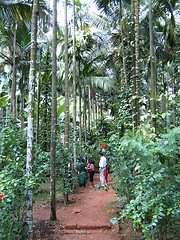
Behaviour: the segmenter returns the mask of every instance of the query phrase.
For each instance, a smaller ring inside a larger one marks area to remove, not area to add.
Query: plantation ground
[[[78,190],[78,192],[69,196],[69,203],[67,207],[63,206],[63,199],[57,199],[57,221],[53,224],[49,224],[50,207],[49,202],[40,201],[35,204],[34,209],[34,239],[55,240],[55,239],[70,240],[91,240],[89,239],[98,240],[117,240],[140,239],[134,232],[131,226],[125,222],[121,223],[121,227],[120,232],[117,224],[113,226],[110,222],[110,219],[116,216],[117,204],[119,200],[115,192],[111,187],[108,191],[101,190],[96,190],[88,183],[86,188],[82,188]],[[95,184],[99,184],[99,174],[96,173],[94,178]],[[110,187],[112,184],[112,179],[107,183]]]

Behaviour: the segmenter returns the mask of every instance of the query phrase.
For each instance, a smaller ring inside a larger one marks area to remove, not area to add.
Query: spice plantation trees
[[[90,1],[86,4],[80,1],[70,1],[63,7],[64,1],[54,1],[53,16],[51,4],[47,1],[38,1],[38,7],[35,11],[37,18],[37,51],[34,60],[36,71],[33,76],[33,86],[31,90],[34,95],[34,101],[30,107],[33,124],[31,130],[32,144],[31,175],[26,174],[27,136],[28,117],[27,110],[27,105],[29,101],[30,85],[28,80],[30,76],[30,58],[35,41],[30,39],[31,33],[34,29],[30,24],[32,9],[32,1],[17,1],[0,1],[1,26],[0,31],[1,38],[0,51],[0,162],[0,202],[0,238],[9,239],[27,239],[28,230],[26,226],[28,190],[32,191],[34,202],[41,191],[43,183],[49,183],[50,175],[52,182],[51,191],[53,215],[51,221],[56,219],[56,193],[67,202],[69,193],[77,188],[78,182],[77,170],[76,166],[82,157],[95,159],[95,170],[98,165],[98,153],[103,143],[107,146],[106,153],[115,182],[114,187],[120,197],[125,195],[127,201],[118,219],[119,223],[122,218],[129,219],[136,229],[140,229],[144,239],[178,239],[179,205],[180,196],[178,190],[179,178],[180,94],[179,84],[180,80],[179,69],[179,35],[180,25],[178,17],[179,2],[175,0],[167,1],[144,1],[102,0]],[[59,17],[59,9],[67,12],[65,28],[64,20]],[[56,3],[63,6],[56,10]],[[90,5],[95,6],[92,11]],[[52,25],[54,30],[52,38]],[[28,238],[33,238],[31,233]],[[73,5],[73,17],[71,14]]]

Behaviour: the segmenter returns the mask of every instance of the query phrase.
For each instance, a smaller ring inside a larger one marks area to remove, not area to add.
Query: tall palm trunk
[[[121,44],[122,48],[121,46],[122,51],[122,55],[123,69],[123,74],[125,85],[126,87],[127,85],[127,78],[126,67],[125,52],[124,42],[123,37],[124,39],[123,33],[123,29],[121,24],[122,14],[122,1],[120,0],[119,3],[119,8],[120,6],[119,13],[120,11],[119,18],[120,22],[121,38]]]
[[[176,126],[176,104],[173,103],[172,107],[173,111],[173,125]],[[175,76],[173,75],[171,80],[172,82],[172,92],[174,96],[176,95],[175,80]]]
[[[152,7],[152,0],[149,0],[149,27],[150,45],[150,51],[151,69],[151,92],[150,96],[151,100],[151,106],[152,118],[152,122],[153,132],[156,132],[156,82],[155,65],[155,59],[154,52],[153,47],[154,49],[153,40],[153,24]]]
[[[136,125],[136,99],[133,99],[132,104],[132,123],[133,131]],[[134,97],[136,93],[136,83],[135,72],[135,68],[133,67],[131,71],[131,76],[133,84],[133,89],[132,89]],[[131,17],[133,24],[133,28],[134,26],[134,19],[135,13],[134,4],[134,0],[131,0]],[[132,48],[132,65],[135,66],[135,50],[136,49]],[[131,39],[135,39],[134,32],[133,30],[131,33]]]
[[[68,150],[69,146],[69,85],[68,80],[69,82],[68,69],[68,35],[67,18],[67,0],[65,0],[65,33],[64,37],[65,45],[65,149]]]
[[[66,152],[66,156],[68,156],[69,142],[69,93],[68,72],[68,35],[67,18],[67,0],[65,0],[64,3],[65,3],[64,7],[65,13],[65,33],[64,37],[65,45],[65,139],[64,137],[65,144],[64,144]],[[64,203],[67,204],[68,200],[68,194],[64,192]],[[67,170],[67,164],[65,167],[65,173],[67,177],[68,168]],[[66,189],[66,182],[63,183],[65,183],[64,186]]]
[[[95,96],[95,92],[93,90],[92,95],[92,127],[94,127],[95,113],[95,99],[94,101]]]
[[[162,111],[165,112],[166,110],[166,90],[165,77],[164,64],[162,60],[163,77],[163,90],[162,105]],[[163,120],[163,127],[165,131],[166,128],[166,116]]]
[[[86,89],[84,77],[83,78],[83,83],[84,97],[84,114],[83,112],[84,120],[84,125],[85,139],[84,140],[86,144],[87,141],[87,117],[86,113],[87,115],[86,110]]]
[[[101,124],[102,124],[103,110],[103,103],[102,96],[100,96],[100,110]]]
[[[74,157],[74,169],[76,170],[77,165],[76,160],[77,162],[76,157],[76,48],[75,43],[76,45],[75,32],[75,0],[73,0],[73,142],[74,154],[73,159]]]
[[[49,88],[49,83],[47,80],[45,83],[45,101],[44,116],[44,126],[49,126],[48,125],[48,104]],[[47,127],[45,127],[43,134],[45,136],[43,136],[44,138],[43,143],[45,152],[46,151],[48,151],[49,144],[48,131]],[[47,69],[47,73],[49,73],[48,66],[49,68],[49,55],[50,53],[49,46],[48,44],[47,51],[47,56],[46,63]]]
[[[82,105],[81,103],[82,99],[81,84],[81,75],[80,66],[80,62],[79,60],[78,67],[78,73],[79,85],[78,83],[79,87],[78,85],[79,99],[79,141],[81,145],[82,139],[82,109],[81,111]],[[81,150],[82,148],[80,147],[80,158],[82,155],[82,150]]]
[[[12,90],[11,106],[11,110],[13,114],[13,116],[16,116],[16,63],[15,59],[16,55],[16,35],[17,25],[17,21],[15,24],[14,30],[13,45],[13,75]]]
[[[55,174],[55,170],[56,150],[56,145],[57,125],[57,76],[56,78],[57,72],[57,62],[56,58],[57,42],[57,0],[53,0],[53,33],[52,52],[52,107],[51,126],[51,150],[50,169],[50,220],[52,221],[56,220],[56,189],[55,178],[56,178]]]
[[[95,120],[96,124],[95,127],[97,127],[97,123],[98,113],[98,108],[97,104],[98,106],[97,99],[97,95],[95,91],[95,98],[94,96],[95,100],[94,98],[95,102]]]
[[[36,122],[36,144],[38,144],[39,140],[39,117],[40,101],[40,88],[41,72],[41,65],[42,51],[42,47],[40,47],[40,55],[39,59],[40,57],[39,64],[39,75],[37,81],[37,107]]]
[[[139,71],[139,37],[140,33],[139,18],[139,10],[140,0],[135,0],[134,4],[135,6],[135,75],[136,81],[135,79],[136,85],[136,127],[139,126],[139,122],[140,114],[139,106],[140,88]]]
[[[22,73],[21,89],[21,128],[23,131],[24,125],[24,73]]]
[[[90,83],[88,86],[88,130],[90,133],[91,125],[91,92]]]
[[[29,179],[32,174],[33,158],[33,138],[34,118],[34,87],[36,71],[36,59],[37,39],[37,23],[38,5],[39,1],[38,0],[34,0],[33,3],[33,7],[31,25],[31,57],[30,66],[29,85],[29,89],[28,110],[28,117],[27,138],[27,149],[26,168],[26,172],[28,179]],[[27,183],[28,189],[27,188],[28,193],[27,208],[26,217],[26,221],[28,229],[28,239],[31,240],[33,239],[33,193],[29,183]]]

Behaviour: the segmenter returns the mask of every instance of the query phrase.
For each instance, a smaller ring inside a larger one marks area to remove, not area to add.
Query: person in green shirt
[[[84,159],[82,157],[81,161],[78,166],[79,174],[79,186],[82,187],[82,186],[86,187],[87,179],[86,175],[86,171],[87,167],[86,167]]]

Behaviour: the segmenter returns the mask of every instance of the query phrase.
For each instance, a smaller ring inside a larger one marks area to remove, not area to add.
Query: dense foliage
[[[27,234],[26,227],[26,210],[27,192],[27,188],[26,163],[26,132],[22,132],[20,128],[17,124],[12,124],[11,128],[7,127],[3,128],[1,132],[0,144],[1,148],[0,163],[0,192],[3,193],[3,198],[0,202],[0,215],[1,219],[0,224],[0,239],[25,239]],[[36,195],[39,191],[39,185],[46,181],[49,174],[50,169],[49,162],[49,153],[44,152],[36,147],[35,154],[34,164],[33,169],[33,174],[29,180],[29,185]]]
[[[23,133],[19,132],[19,127],[7,128],[9,127],[2,129],[2,133],[0,141],[1,146],[0,165],[0,192],[4,193],[4,197],[0,204],[0,212],[1,216],[0,227],[0,238],[7,239],[22,239],[25,235],[24,229],[25,217],[26,182],[25,165],[26,137]]]
[[[111,158],[113,170],[115,178],[115,188],[120,196],[126,195],[128,202],[121,214],[121,218],[126,217],[132,221],[136,228],[141,228],[145,238],[148,239],[178,239],[180,215],[179,206],[180,202],[179,185],[179,175],[180,165],[179,161],[180,143],[180,128],[174,128],[165,134],[162,134],[156,137],[152,135],[147,134],[147,132],[141,133],[137,133],[134,137],[131,133],[127,133],[119,142],[119,136],[114,134],[111,138],[110,143],[111,141],[112,154]]]
[[[68,19],[68,30],[65,36],[65,31],[58,21],[57,38],[57,84],[55,91],[57,95],[57,119],[53,119],[57,125],[57,129],[51,129],[52,111],[52,98],[56,102],[52,93],[52,45],[52,10],[45,0],[38,0],[38,16],[36,60],[36,75],[31,89],[34,102],[27,107],[29,90],[28,79],[31,79],[29,71],[31,59],[31,33],[30,20],[33,1],[1,0],[0,5],[0,34],[1,38],[0,51],[0,167],[0,229],[0,239],[25,239],[28,231],[26,227],[26,217],[28,194],[28,190],[33,190],[35,198],[43,191],[41,187],[44,183],[49,184],[49,178],[53,175],[60,184],[55,188],[59,190],[60,197],[66,196],[78,187],[78,168],[74,169],[74,164],[79,163],[82,158],[95,160],[95,170],[98,171],[99,153],[102,143],[107,145],[106,156],[115,180],[114,188],[119,196],[125,196],[127,200],[118,220],[125,218],[131,221],[135,229],[142,231],[142,238],[149,240],[164,239],[178,239],[180,220],[179,168],[180,148],[180,70],[180,61],[179,46],[180,42],[179,1],[175,0],[153,1],[95,0],[96,6],[100,11],[92,14],[89,6],[83,5],[79,0],[75,1],[76,9],[75,33],[76,37],[75,53],[72,47],[72,19]],[[27,115],[32,111],[30,135],[34,140],[30,148],[27,142]],[[55,165],[51,166],[51,150],[52,133],[57,133],[56,150],[53,156]],[[68,68],[69,72],[65,74],[65,48],[67,47]],[[76,71],[73,71],[73,56],[76,56]],[[65,88],[65,75],[69,82],[69,89]],[[32,149],[31,161],[26,160],[27,155]],[[68,11],[72,6],[72,2],[68,0]],[[64,37],[68,38],[68,47],[64,42]],[[76,81],[75,85],[71,84],[75,74]],[[153,12],[150,10],[149,3],[152,3]],[[72,104],[76,98],[76,106]],[[52,173],[53,166],[56,174]],[[70,97],[66,103],[66,96]]]

